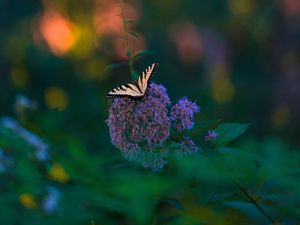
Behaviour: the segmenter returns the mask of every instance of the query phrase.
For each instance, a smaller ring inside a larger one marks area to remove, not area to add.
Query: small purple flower
[[[35,157],[40,161],[45,161],[50,159],[50,156],[48,151],[49,147],[49,145],[41,138],[40,137],[21,126],[19,122],[16,120],[10,117],[2,117],[0,120],[0,125],[1,125],[7,129],[11,130],[13,132],[25,141],[31,146],[35,149]]]
[[[182,142],[182,144],[181,142],[182,148],[177,150],[176,153],[177,156],[182,157],[190,155],[192,155],[198,152],[199,150],[198,146],[188,137],[185,137]]]
[[[177,104],[174,105],[171,110],[170,116],[171,122],[172,120],[172,125],[176,130],[180,132],[186,129],[190,130],[191,129],[192,129],[194,124],[193,120],[194,116],[195,113],[200,112],[200,109],[198,105],[190,101],[185,97],[181,99],[180,99]]]
[[[33,110],[37,109],[38,105],[36,101],[30,99],[26,96],[22,94],[18,94],[17,96],[16,94],[16,98],[15,102],[14,107],[17,113],[21,113],[26,111],[27,110]]]
[[[54,212],[58,205],[59,200],[61,196],[61,192],[57,189],[53,187],[48,187],[47,194],[43,200],[42,203],[42,207],[45,211],[46,212],[50,214],[50,213]]]
[[[214,130],[209,130],[207,135],[204,137],[205,141],[215,141],[215,140],[218,136],[219,134]]]
[[[166,148],[153,152],[144,152],[140,155],[138,163],[139,161],[143,166],[145,168],[150,169],[154,172],[158,172],[158,171],[162,170],[167,163],[167,159],[169,152]]]
[[[132,101],[128,98],[115,98],[109,110],[109,117],[107,121],[112,143],[114,145],[122,151],[125,157],[131,160],[139,158],[142,150],[152,152],[156,146],[161,144],[169,137],[171,124],[168,115],[167,107],[170,103],[170,101],[165,88],[161,85],[151,84],[146,95],[140,100]]]
[[[0,149],[0,174],[3,173],[4,173],[12,166],[14,162],[12,158],[6,154],[4,150],[1,147]]]

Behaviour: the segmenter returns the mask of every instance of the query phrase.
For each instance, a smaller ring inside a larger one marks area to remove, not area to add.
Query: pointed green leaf
[[[195,130],[200,129],[212,129],[218,125],[221,121],[221,119],[216,119],[218,120],[214,120],[202,121],[196,122],[193,129]]]
[[[218,136],[216,140],[216,144],[219,146],[225,145],[236,138],[244,133],[247,128],[248,128],[249,124],[230,123],[226,123],[222,124],[216,128],[216,132],[218,133]]]
[[[153,51],[145,50],[146,51],[141,51],[134,55],[134,58],[137,59],[143,56],[150,55],[154,54]]]

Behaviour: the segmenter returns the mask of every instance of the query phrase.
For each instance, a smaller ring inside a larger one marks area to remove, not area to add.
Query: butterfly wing
[[[130,83],[117,87],[110,91],[107,95],[107,97],[129,97],[134,98],[134,99],[143,97],[148,87],[150,79],[152,76],[155,69],[158,65],[158,63],[153,63],[151,66],[147,67],[139,77],[134,83]]]
[[[129,84],[122,85],[118,87],[117,87],[110,91],[107,95],[107,97],[129,97],[138,98],[143,96],[143,93],[138,89],[137,85],[132,83],[127,83]]]
[[[147,67],[142,73],[139,77],[136,82],[139,88],[143,94],[144,95],[149,85],[149,82],[154,72],[158,65],[158,63],[153,63],[152,65]]]

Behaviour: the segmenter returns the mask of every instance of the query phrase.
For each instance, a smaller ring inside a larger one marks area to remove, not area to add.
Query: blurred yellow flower
[[[52,180],[57,181],[63,183],[69,182],[70,178],[68,174],[62,165],[58,163],[54,163],[49,172],[48,173],[49,176]]]
[[[29,208],[36,208],[37,206],[37,204],[35,200],[33,195],[29,193],[23,193],[19,196],[19,200],[24,207]]]
[[[84,59],[92,55],[92,53],[95,47],[95,37],[92,28],[90,28],[88,24],[83,24],[85,23],[79,25],[77,25],[80,30],[80,35],[76,43],[73,47],[70,52],[70,56],[71,56],[76,59]]]
[[[285,106],[281,106],[274,110],[272,117],[272,122],[273,126],[277,128],[281,128],[283,127],[289,122],[291,114],[289,107],[284,105]]]
[[[235,88],[230,78],[230,75],[227,67],[223,65],[216,65],[212,73],[212,95],[216,102],[217,102],[221,104],[228,103],[232,101],[235,95]]]
[[[27,86],[29,78],[29,75],[26,69],[22,67],[15,67],[11,69],[10,77],[11,83],[17,88],[25,88]]]
[[[253,10],[255,6],[255,5],[254,1],[250,0],[231,0],[227,3],[229,3],[229,8],[232,13],[236,15],[246,15],[250,14]]]
[[[63,110],[67,107],[68,103],[68,97],[64,90],[62,88],[58,87],[50,87],[45,90],[44,96],[46,104],[49,108],[61,110]]]
[[[106,59],[98,58],[94,58],[96,59],[92,59],[88,62],[84,64],[84,75],[88,78],[92,80],[103,80],[105,77],[105,69],[108,63],[104,60]]]

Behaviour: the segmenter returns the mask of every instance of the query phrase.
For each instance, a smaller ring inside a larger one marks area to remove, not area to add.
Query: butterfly
[[[153,64],[147,67],[142,73],[139,77],[138,79],[131,83],[129,83],[119,86],[108,92],[107,96],[108,98],[119,97],[128,97],[133,100],[136,100],[142,98],[145,94],[149,86],[149,83],[152,76],[154,72],[158,65],[158,63],[153,63]]]

